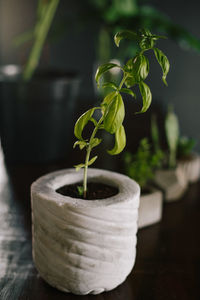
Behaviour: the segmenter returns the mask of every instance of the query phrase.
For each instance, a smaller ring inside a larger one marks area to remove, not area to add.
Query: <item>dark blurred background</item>
[[[200,21],[199,17],[200,7],[200,2],[196,0],[186,1],[174,0],[164,1],[154,0],[146,1],[132,0],[132,8],[139,6],[147,6],[141,23],[140,17],[134,18],[134,14],[129,16],[125,10],[123,17],[117,15],[127,3],[127,1],[103,1],[93,0],[81,1],[61,0],[47,40],[43,50],[40,65],[78,72],[81,79],[81,83],[78,93],[79,105],[78,112],[89,104],[93,105],[98,97],[95,89],[93,80],[96,64],[99,60],[97,48],[100,28],[110,28],[112,24],[116,23],[113,31],[121,26],[130,29],[142,25],[148,26],[158,32],[169,34],[169,39],[159,42],[159,48],[163,50],[169,59],[171,67],[168,77],[168,88],[161,83],[161,71],[154,58],[151,59],[150,84],[156,109],[160,112],[160,117],[165,112],[168,104],[172,103],[179,118],[181,134],[195,138],[197,142],[196,149],[200,148],[200,120],[199,116],[200,108],[199,84],[200,76],[200,48],[193,38],[200,39],[199,27]],[[14,43],[16,36],[33,27],[35,23],[37,1],[27,0],[0,0],[0,65],[9,64],[25,64],[31,45],[31,41],[16,47]],[[156,21],[151,21],[148,15],[151,8],[156,10],[152,12],[155,16]],[[145,126],[143,115],[140,120],[141,128]],[[111,14],[119,3],[119,8],[115,15]],[[159,18],[164,20],[165,26],[159,23]],[[104,25],[105,18],[110,21]],[[134,136],[133,130],[131,126],[131,135]],[[112,11],[112,3],[116,4]],[[128,108],[128,116],[132,117]],[[108,10],[103,10],[107,4]],[[105,17],[109,12],[110,16]],[[183,30],[186,29],[189,35]]]

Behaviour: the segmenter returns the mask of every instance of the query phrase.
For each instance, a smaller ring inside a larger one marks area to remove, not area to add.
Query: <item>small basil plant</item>
[[[123,98],[123,94],[127,94],[136,99],[136,95],[134,90],[138,85],[142,98],[142,109],[137,113],[142,113],[146,112],[150,105],[152,100],[151,90],[145,81],[149,73],[149,61],[145,54],[148,52],[153,52],[162,70],[162,79],[165,85],[167,85],[166,78],[170,67],[168,59],[162,51],[155,47],[156,41],[165,37],[152,34],[149,30],[144,29],[137,32],[126,30],[117,33],[114,37],[114,42],[118,48],[121,40],[126,39],[133,41],[134,43],[138,43],[140,49],[138,53],[127,61],[123,66],[113,63],[108,63],[100,65],[97,70],[95,77],[98,87],[100,87],[100,83],[103,88],[111,88],[110,92],[106,95],[101,103],[98,107],[93,107],[80,116],[75,125],[74,129],[74,133],[77,140],[74,144],[74,147],[79,146],[80,150],[86,149],[85,161],[75,166],[76,170],[84,168],[83,179],[83,185],[81,189],[79,186],[79,193],[83,193],[83,198],[86,198],[87,192],[87,176],[88,166],[90,166],[96,161],[97,156],[90,158],[91,151],[103,141],[97,137],[98,130],[104,130],[109,133],[115,135],[115,144],[113,148],[107,152],[111,155],[116,155],[123,151],[126,144],[126,136],[123,124],[125,113]],[[104,74],[114,68],[119,68],[122,74],[120,83],[118,85],[113,82],[105,82],[101,83],[101,79]],[[88,122],[92,122],[94,126],[92,133],[88,138],[83,137],[82,133]],[[100,117],[97,119],[94,114],[98,109],[100,112]]]
[[[124,159],[125,171],[128,176],[137,181],[137,182],[140,186],[142,191],[144,191],[144,189],[148,189],[148,185],[154,178],[156,169],[161,167],[163,161],[164,155],[164,153],[159,149],[152,149],[152,147],[148,139],[149,138],[143,138],[140,142],[136,153],[134,155],[130,152],[125,152],[123,158]]]

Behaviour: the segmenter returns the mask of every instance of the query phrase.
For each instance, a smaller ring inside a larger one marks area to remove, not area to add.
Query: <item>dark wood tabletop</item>
[[[59,165],[22,165],[6,167],[1,154],[0,159],[0,300],[23,300],[27,299],[34,300],[59,299],[74,300],[78,299],[111,300],[171,300],[175,299],[180,300],[191,300],[200,299],[200,184],[198,183],[191,185],[182,199],[176,202],[164,204],[163,217],[161,222],[155,225],[139,230],[138,235],[136,264],[125,282],[113,291],[97,295],[78,296],[61,292],[53,288],[43,281],[38,274],[32,261],[31,246],[31,220],[30,197],[30,184],[39,176],[59,168]]]

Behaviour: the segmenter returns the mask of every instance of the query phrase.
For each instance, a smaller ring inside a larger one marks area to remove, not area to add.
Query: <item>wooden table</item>
[[[32,262],[31,247],[31,221],[30,200],[29,191],[31,182],[47,172],[57,169],[60,166],[39,166],[33,165],[27,166],[18,166],[5,168],[2,158],[0,158],[0,300],[23,300],[27,299],[38,300],[64,299],[69,300],[83,299],[106,300],[170,300],[174,299],[181,300],[200,300],[200,183],[191,185],[184,197],[179,202],[164,204],[163,220],[158,224],[139,230],[138,235],[137,254],[136,263],[133,270],[124,283],[113,291],[94,296],[90,295],[84,296],[79,296],[63,293],[51,287],[40,278]]]

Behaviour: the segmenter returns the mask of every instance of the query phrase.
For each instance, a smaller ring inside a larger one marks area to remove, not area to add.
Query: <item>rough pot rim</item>
[[[88,171],[88,181],[92,182],[96,182],[105,183],[114,187],[118,188],[119,192],[115,195],[111,197],[103,199],[89,200],[78,198],[74,198],[67,196],[62,195],[55,191],[66,184],[73,184],[82,180],[83,176],[83,169],[77,172],[73,167],[68,169],[64,169],[57,171],[52,172],[42,176],[32,183],[31,187],[31,191],[32,195],[35,193],[42,195],[43,199],[50,201],[56,200],[59,204],[61,206],[66,204],[78,207],[93,207],[91,208],[107,206],[115,204],[119,204],[119,202],[129,202],[131,197],[133,201],[133,196],[137,200],[140,196],[140,188],[137,182],[131,179],[127,176],[120,173],[115,172],[102,169],[90,168]],[[139,205],[138,201],[135,201],[135,207],[136,209]]]

